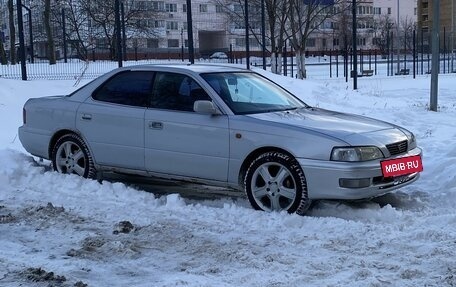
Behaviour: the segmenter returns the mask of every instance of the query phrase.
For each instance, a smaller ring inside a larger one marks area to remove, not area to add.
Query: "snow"
[[[252,210],[244,196],[211,196],[209,188],[162,183],[146,184],[110,181],[97,182],[72,175],[62,175],[52,171],[47,161],[41,162],[24,151],[17,137],[17,129],[22,123],[22,107],[27,98],[68,93],[77,88],[74,81],[21,81],[0,79],[0,274],[0,286],[157,286],[456,286],[456,104],[454,75],[441,75],[439,79],[439,112],[428,111],[430,77],[372,77],[359,79],[359,90],[353,91],[351,82],[345,83],[344,79],[316,79],[303,81],[274,75],[258,70],[298,95],[311,105],[369,116],[401,125],[415,133],[420,147],[424,150],[424,171],[418,181],[393,193],[371,201],[353,202],[328,201],[320,202],[304,217],[282,213],[265,213]],[[128,220],[135,228],[129,233],[120,232]]]

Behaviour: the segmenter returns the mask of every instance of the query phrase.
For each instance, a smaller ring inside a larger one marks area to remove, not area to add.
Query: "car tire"
[[[86,178],[96,178],[96,168],[95,170],[93,159],[87,146],[80,136],[76,134],[66,134],[57,140],[52,150],[51,157],[54,170],[66,174],[76,174]]]
[[[254,159],[247,170],[244,180],[244,188],[250,203],[254,209],[266,211],[286,211],[290,213],[296,213],[303,216],[310,206],[311,202],[308,196],[306,179],[303,171],[298,162],[292,157],[281,152],[267,152]]]

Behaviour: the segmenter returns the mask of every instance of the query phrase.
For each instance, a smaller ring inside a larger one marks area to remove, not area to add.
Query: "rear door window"
[[[152,83],[154,72],[146,71],[126,71],[118,74],[111,78],[92,94],[93,99],[100,101],[132,106],[145,107],[151,94]]]

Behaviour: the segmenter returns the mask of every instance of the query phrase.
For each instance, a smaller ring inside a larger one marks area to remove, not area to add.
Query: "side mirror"
[[[213,103],[212,101],[204,100],[198,100],[194,102],[194,108],[193,106],[194,111],[201,114],[216,115],[220,115],[221,113],[218,109]]]

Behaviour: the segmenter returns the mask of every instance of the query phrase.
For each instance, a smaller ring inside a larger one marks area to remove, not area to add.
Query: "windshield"
[[[232,72],[230,73],[209,73],[201,75],[211,86],[235,114],[244,114],[263,113],[290,110],[305,107],[307,106],[284,89],[263,77],[255,73],[243,72]]]

